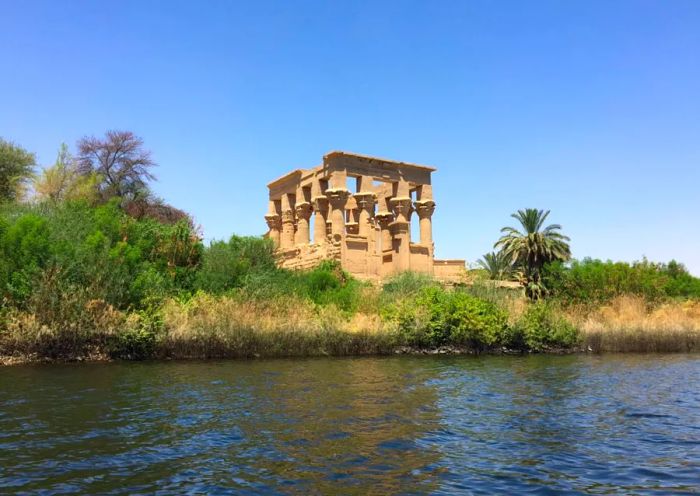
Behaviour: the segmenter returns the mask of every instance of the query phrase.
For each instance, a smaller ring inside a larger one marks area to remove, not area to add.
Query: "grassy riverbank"
[[[156,308],[139,311],[120,311],[100,300],[89,300],[78,314],[47,322],[35,314],[16,310],[4,313],[0,342],[0,355],[4,363],[49,360],[70,360],[222,358],[384,354],[412,352],[471,353],[528,352],[700,352],[700,301],[674,301],[651,305],[641,297],[622,296],[596,308],[564,307],[554,302],[530,303],[516,291],[496,290],[484,285],[446,290],[426,279],[405,274],[380,288],[354,282],[355,308],[341,308],[333,303],[319,304],[308,298],[289,295],[260,297],[243,290],[217,295],[200,292],[186,298],[169,298]]]

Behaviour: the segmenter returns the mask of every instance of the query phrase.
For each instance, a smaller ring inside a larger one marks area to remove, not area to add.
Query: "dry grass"
[[[168,300],[155,316],[121,312],[99,300],[92,300],[80,305],[71,305],[72,312],[58,312],[42,319],[41,314],[13,311],[0,314],[0,363],[50,359],[106,359],[110,357],[213,358],[383,354],[391,353],[403,344],[395,323],[388,323],[380,317],[381,303],[378,290],[368,289],[358,312],[351,314],[339,310],[333,305],[320,306],[294,297],[281,297],[270,300],[249,299],[242,297],[199,294],[186,301]],[[559,310],[581,331],[583,348],[603,352],[700,352],[700,301],[667,303],[652,308],[642,298],[627,296],[617,298],[608,305],[596,308]],[[499,303],[508,313],[512,326],[529,305],[523,298],[506,298]]]
[[[106,359],[104,347],[108,339],[118,335],[126,329],[138,326],[138,315],[121,312],[101,300],[90,300],[84,304],[76,314],[54,316],[42,319],[42,313],[30,313],[16,310],[8,312],[0,321],[0,362],[29,361],[41,359]]]
[[[614,352],[691,352],[700,351],[700,301],[673,302],[650,308],[646,301],[641,298],[632,296],[623,296],[615,299],[610,304],[591,311],[581,309],[570,311],[568,316],[581,331],[583,338],[584,346],[595,351]]]
[[[332,306],[316,307],[301,300],[287,298],[264,302],[238,299],[233,297],[200,294],[184,304],[171,299],[163,309],[165,335],[158,341],[158,353],[165,356],[179,358],[339,355],[390,353],[394,346],[394,334],[381,321],[378,315],[358,313],[348,317]]]

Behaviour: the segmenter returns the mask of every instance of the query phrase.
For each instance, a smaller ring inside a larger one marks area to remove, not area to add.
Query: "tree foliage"
[[[114,197],[129,199],[134,198],[147,189],[148,182],[156,178],[150,171],[157,164],[152,160],[150,152],[144,149],[143,140],[130,131],[121,131],[109,130],[103,139],[93,137],[84,137],[78,143],[78,170],[82,175],[95,174],[101,179],[98,188],[102,199],[106,201]]]
[[[658,301],[668,298],[700,298],[700,278],[693,277],[683,265],[673,260],[667,264],[650,262],[645,259],[634,263],[605,261],[587,258],[582,260],[574,260],[566,265],[560,262],[555,262],[545,265],[543,272],[543,280],[553,297],[566,304],[598,304],[607,302],[618,296],[627,295],[639,296],[651,302]]]
[[[513,278],[516,270],[516,266],[512,259],[512,257],[502,250],[498,251],[493,251],[483,255],[483,257],[477,261],[477,265],[488,273],[489,279],[496,280],[509,280]]]
[[[544,264],[559,260],[564,261],[570,258],[569,238],[559,232],[562,227],[558,224],[550,224],[545,227],[545,223],[550,211],[531,209],[524,209],[510,216],[519,221],[522,230],[512,227],[501,228],[502,236],[493,247],[502,249],[505,255],[510,257],[513,263],[519,264],[523,270],[527,295],[532,299],[538,299],[543,296],[546,290],[541,279],[541,271]]]
[[[100,179],[96,173],[80,173],[77,163],[64,142],[60,148],[54,165],[43,170],[41,174],[34,179],[34,189],[36,196],[39,200],[55,203],[81,199],[93,203],[97,198],[97,190]]]
[[[15,144],[0,138],[0,202],[7,201],[15,201],[23,195],[24,188],[31,178],[35,164],[35,155]]]
[[[18,307],[29,307],[41,312],[64,294],[80,292],[85,298],[102,300],[118,308],[139,308],[166,297],[192,289],[202,250],[201,242],[186,222],[167,226],[149,219],[138,221],[127,216],[119,207],[116,200],[94,208],[85,202],[66,202],[54,206],[49,204],[5,210],[0,225],[0,296],[6,304]]]

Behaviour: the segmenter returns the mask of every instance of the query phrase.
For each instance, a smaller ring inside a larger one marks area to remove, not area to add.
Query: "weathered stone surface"
[[[312,268],[325,260],[337,260],[346,271],[359,278],[379,279],[407,270],[429,274],[441,279],[457,282],[465,276],[465,260],[434,260],[434,245],[432,237],[432,216],[435,210],[430,175],[436,169],[426,166],[337,151],[326,154],[321,165],[310,169],[293,171],[268,184],[270,207],[266,219],[269,229],[267,236],[273,240],[277,249],[278,265],[295,270]],[[418,215],[420,226],[420,242],[411,242],[411,224],[413,211]],[[354,181],[358,191],[353,194],[347,182]]]

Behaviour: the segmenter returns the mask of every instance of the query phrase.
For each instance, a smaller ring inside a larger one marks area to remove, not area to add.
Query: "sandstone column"
[[[412,210],[412,202],[408,185],[405,181],[399,181],[395,186],[396,196],[390,199],[389,204],[393,211],[395,216],[395,220],[391,225],[393,236],[397,243],[397,247],[395,251],[395,256],[393,260],[394,270],[397,273],[410,270],[410,217]]]
[[[294,210],[293,211],[294,202],[293,195],[287,194],[283,194],[281,198],[281,214],[282,230],[280,240],[280,245],[281,249],[288,249],[293,247],[295,239]]]
[[[379,211],[375,216],[376,219],[381,231],[381,252],[387,251],[392,249],[392,237],[391,230],[390,226],[394,219],[394,215],[390,212],[386,211]]]
[[[314,243],[319,245],[327,243],[327,237],[326,233],[327,229],[326,225],[328,216],[328,200],[322,190],[320,179],[314,179],[312,183],[311,198],[314,214]]]
[[[346,187],[346,180],[347,176],[345,171],[334,171],[331,176],[330,187],[326,190],[325,194],[328,199],[330,205],[332,226],[331,231],[333,238],[338,239],[342,238],[345,233],[345,208],[349,194],[349,192]]]
[[[377,211],[375,217],[380,228],[381,252],[393,249],[393,243],[390,225],[394,219],[394,215],[391,211],[389,203],[390,199],[390,193],[382,189],[379,191]]]
[[[433,242],[432,237],[432,218],[435,208],[435,202],[432,200],[420,200],[415,202],[415,209],[419,218],[420,228],[420,243],[432,247]]]
[[[328,211],[328,199],[324,196],[320,196],[313,199],[314,219],[314,243],[319,245],[327,243],[327,236],[326,234],[327,226],[326,227]]]
[[[280,247],[280,236],[281,220],[280,216],[277,212],[275,206],[274,201],[270,201],[269,213],[265,215],[265,219],[269,229],[268,236],[273,242],[275,250]]]
[[[312,210],[311,204],[308,202],[303,202],[296,205],[295,209],[297,221],[297,228],[295,238],[295,244],[300,245],[309,244],[310,240],[310,235],[309,222]]]
[[[372,192],[359,192],[354,195],[359,209],[359,235],[362,236],[368,237],[372,231],[373,225],[374,212],[376,201],[376,194]]]

